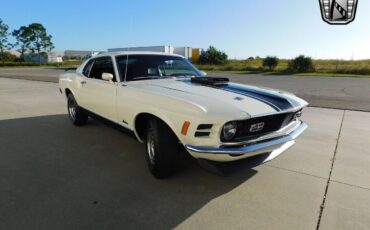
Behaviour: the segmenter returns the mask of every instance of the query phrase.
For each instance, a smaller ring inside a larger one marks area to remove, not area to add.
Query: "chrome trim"
[[[294,130],[288,134],[277,138],[268,140],[264,142],[254,144],[246,146],[231,148],[222,148],[202,147],[187,145],[185,146],[187,150],[193,152],[197,153],[212,154],[225,154],[237,156],[244,155],[252,156],[273,151],[288,142],[293,141],[308,127],[304,122],[300,122],[299,126]]]
[[[304,106],[302,107],[300,107],[294,110],[288,110],[276,112],[261,114],[257,116],[250,116],[250,117],[246,119],[242,119],[232,120],[226,122],[221,125],[221,128],[218,135],[219,136],[219,140],[222,140],[222,129],[226,123],[227,124],[229,122],[236,121],[236,122],[240,121],[244,121],[255,118],[261,118],[266,116],[277,115],[287,113],[295,113],[301,110],[303,110]],[[252,141],[244,141],[233,143],[224,142],[220,142],[221,145],[239,145],[244,143],[245,144],[252,142],[254,142],[254,140],[250,140]],[[291,124],[291,123],[281,129],[273,132],[273,133],[277,133],[282,131],[281,130],[286,128],[290,126]],[[268,135],[270,134],[268,134],[262,137],[261,138],[266,139],[264,137]],[[293,122],[295,122],[294,120]],[[282,135],[281,133],[280,135]]]

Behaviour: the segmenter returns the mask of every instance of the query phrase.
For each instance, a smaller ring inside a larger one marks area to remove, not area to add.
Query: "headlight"
[[[302,115],[302,110],[299,111],[295,113],[295,118],[297,118],[297,119],[301,117]]]
[[[229,141],[235,136],[237,129],[237,124],[234,120],[233,122],[229,122],[224,125],[222,132],[222,136],[224,140]]]

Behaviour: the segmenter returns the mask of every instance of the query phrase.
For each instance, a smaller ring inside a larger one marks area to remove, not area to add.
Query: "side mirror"
[[[102,75],[102,79],[107,81],[112,82],[114,78],[113,74],[109,73],[103,73]]]
[[[203,71],[200,71],[200,72],[203,77],[207,76],[207,73]]]

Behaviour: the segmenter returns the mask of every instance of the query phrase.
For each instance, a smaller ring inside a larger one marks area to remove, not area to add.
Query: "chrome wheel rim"
[[[147,151],[149,160],[152,165],[156,164],[155,163],[155,145],[154,136],[151,134],[148,135],[147,146]]]
[[[68,106],[68,110],[70,117],[73,121],[76,119],[77,107],[76,103],[74,101],[70,100],[69,101]]]

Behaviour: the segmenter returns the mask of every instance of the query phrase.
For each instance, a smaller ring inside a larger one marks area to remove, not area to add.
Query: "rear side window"
[[[90,60],[85,66],[83,70],[83,75],[87,77],[89,77],[89,75],[92,65],[94,61],[95,60]]]
[[[89,75],[90,78],[99,79],[101,80],[102,78],[102,74],[105,73],[111,73],[114,77],[113,81],[116,81],[116,77],[114,71],[113,63],[111,58],[109,57],[103,57],[101,58],[96,58],[94,62]]]

